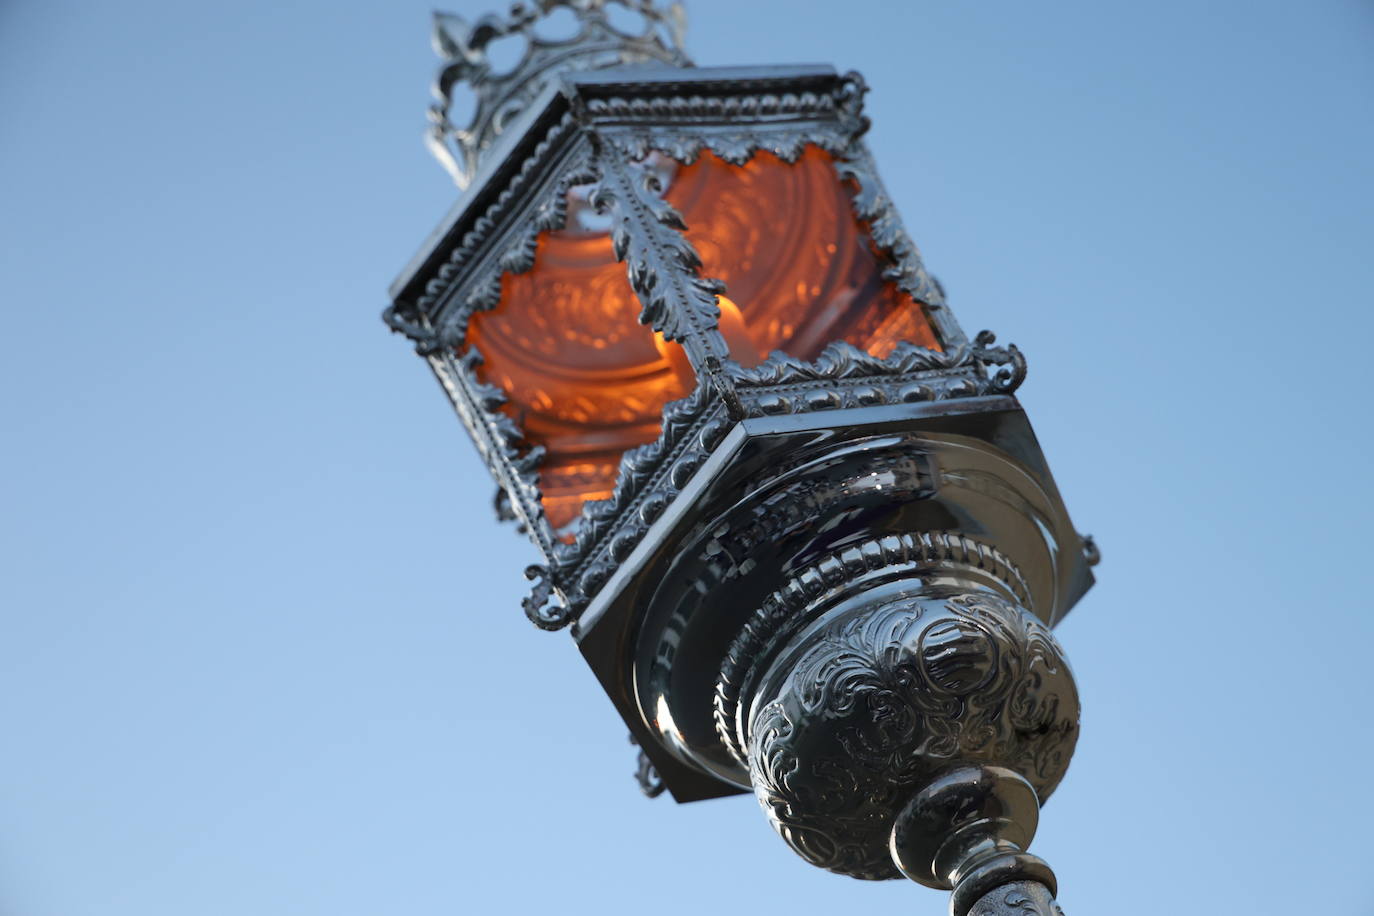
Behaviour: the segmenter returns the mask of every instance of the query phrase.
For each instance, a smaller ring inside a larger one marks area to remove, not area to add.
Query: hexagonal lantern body
[[[957,908],[987,912],[1010,893],[1050,898],[1054,877],[1026,850],[1038,805],[1064,774],[1077,732],[1077,698],[1065,661],[1049,630],[1091,585],[1092,546],[1074,531],[1014,391],[1026,372],[1020,352],[962,334],[886,196],[864,143],[863,80],[822,67],[691,68],[680,52],[680,23],[645,1],[627,4],[650,18],[642,36],[611,29],[603,0],[573,0],[581,31],[561,42],[540,40],[528,25],[561,2],[553,0],[472,27],[441,18],[442,73],[433,140],[467,193],[395,284],[387,323],[416,341],[498,481],[498,513],[518,521],[542,554],[526,611],[540,628],[572,627],[574,638],[644,752],[646,770],[681,802],[753,789],[783,838],[812,863],[861,878],[908,877],[954,891]],[[524,61],[504,83],[492,77],[481,51],[491,39],[516,33],[531,42]],[[450,92],[463,78],[478,86],[477,114],[464,130],[448,123]]]

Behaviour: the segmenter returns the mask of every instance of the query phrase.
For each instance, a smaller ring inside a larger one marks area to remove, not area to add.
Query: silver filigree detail
[[[643,794],[650,799],[657,798],[665,791],[666,785],[645,751],[641,747],[637,754],[635,778]],[[638,747],[638,740],[631,734],[629,738],[631,744]]]
[[[529,620],[540,628],[547,630],[555,630],[563,628],[573,621],[567,607],[553,595],[553,581],[548,568],[541,565],[531,565],[525,569],[525,577],[535,583],[529,596],[522,600],[522,605]]]
[[[483,358],[476,348],[470,348],[460,355],[449,349],[438,350],[428,356],[431,366],[463,423],[470,431],[481,456],[508,497],[507,505],[517,522],[524,526],[547,557],[553,555],[555,543],[543,513],[537,469],[545,451],[541,446],[528,447],[522,432],[513,419],[499,409],[506,401],[505,392],[497,386],[481,381],[476,374]]]
[[[786,585],[769,596],[742,627],[724,658],[713,699],[716,731],[723,744],[742,765],[748,766],[746,740],[739,715],[741,698],[748,695],[754,682],[763,675],[758,660],[771,657],[775,649],[798,632],[809,620],[806,610],[820,601],[825,594],[868,572],[911,564],[918,568],[949,563],[985,572],[1004,584],[1025,607],[1032,607],[1029,588],[1017,566],[997,548],[958,532],[937,531],[894,535],[873,539],[825,556],[789,578]]]
[[[903,342],[886,358],[877,358],[845,342],[832,343],[814,363],[777,353],[759,366],[745,370],[730,362],[725,367],[735,384],[745,414],[755,416],[894,403],[930,401],[1011,393],[1025,376],[1025,360],[1014,346],[995,348],[991,332],[979,333],[976,343],[951,352],[934,351]],[[727,410],[708,385],[701,385],[687,398],[666,406],[662,433],[656,441],[624,455],[611,499],[586,504],[574,544],[559,546],[555,571],[576,618],[642,537],[733,424]]]
[[[817,866],[859,878],[884,879],[900,876],[887,847],[894,818],[909,797],[937,771],[954,763],[983,762],[1006,767],[1026,777],[1042,800],[1051,793],[1065,772],[1078,734],[1078,697],[1062,651],[1045,625],[1013,603],[986,592],[940,594],[928,593],[875,607],[857,605],[808,637],[785,671],[767,677],[749,729],[749,770],[758,800],[780,834],[796,852]]]
[[[553,181],[548,180],[551,162],[566,145],[577,123],[570,112],[547,130],[497,196],[469,224],[438,267],[431,270],[419,295],[411,302],[397,301],[382,314],[388,326],[417,342],[417,350],[424,356],[440,346],[460,345],[472,310],[492,306],[499,298],[501,273],[507,266],[530,265],[539,233],[564,227],[567,193],[570,186],[593,181],[598,177],[588,149],[562,165]],[[474,290],[445,321],[440,334],[425,324],[430,316],[438,316],[441,304],[448,302],[461,284]],[[531,195],[538,195],[538,203],[513,227],[510,222]],[[514,235],[508,248],[491,253],[492,243],[501,241],[503,233]]]
[[[909,342],[899,342],[887,357],[877,357],[844,341],[831,342],[815,361],[804,361],[775,350],[761,365],[746,369],[732,363],[727,366],[749,415],[785,414],[839,408],[867,407],[891,403],[909,403],[1013,393],[1024,379],[1027,361],[1016,346],[995,347],[992,332],[982,331],[973,342],[948,351],[931,350]]]
[[[558,554],[557,574],[572,585],[567,589],[573,615],[578,615],[699,468],[731,426],[722,406],[707,387],[699,385],[690,396],[665,406],[662,434],[656,441],[631,450],[622,457],[612,497],[586,504],[572,545],[564,545]]]
[[[706,149],[728,163],[742,166],[762,150],[790,163],[796,161],[810,144],[839,157],[849,152],[865,123],[854,106],[859,104],[849,77],[832,91],[746,92],[729,95],[661,95],[645,97],[614,97],[589,100],[585,109],[590,117],[611,121],[628,120],[633,126],[623,133],[608,135],[608,140],[628,159],[640,159],[656,151],[688,166]]]
[[[429,108],[430,127],[425,138],[431,152],[461,188],[469,186],[482,155],[557,73],[657,62],[671,66],[690,66],[684,50],[685,13],[679,2],[661,8],[650,0],[528,0],[514,4],[506,16],[487,14],[472,24],[453,13],[435,12],[432,35],[433,48],[443,61],[432,89],[437,102]],[[551,40],[536,31],[541,19],[559,8],[573,11],[577,24],[575,33],[565,38]],[[507,72],[497,73],[488,55],[489,45],[506,38],[524,43],[523,57]],[[619,31],[606,14],[607,3],[615,3],[643,16],[644,30],[636,34]],[[475,108],[468,123],[454,123],[451,118],[456,92],[463,85],[475,95]]]
[[[890,263],[882,276],[935,312],[944,308],[944,292],[926,269],[918,248],[905,229],[898,211],[887,192],[867,151],[860,146],[839,167],[841,175],[854,184],[853,207],[855,214],[867,224],[873,243],[889,257]]]
[[[616,258],[627,265],[630,282],[644,307],[639,321],[652,327],[670,341],[682,342],[717,326],[719,315],[717,295],[725,289],[720,281],[700,276],[701,258],[682,232],[686,227],[681,214],[661,196],[661,187],[652,169],[635,168],[614,156],[604,160],[604,176],[590,191],[589,200],[599,211],[613,215],[612,241]]]

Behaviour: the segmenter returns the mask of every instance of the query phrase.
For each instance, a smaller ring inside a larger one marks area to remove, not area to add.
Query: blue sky
[[[684,806],[639,797],[625,731],[566,636],[534,631],[518,609],[532,548],[490,518],[488,476],[421,362],[378,321],[388,284],[458,194],[420,144],[432,68],[426,3],[9,1],[0,8],[0,387],[7,438],[0,455],[0,887],[2,916],[216,916],[220,914],[695,913],[708,909],[945,913],[943,896],[909,884],[867,885],[807,868],[779,842],[748,797]],[[1059,629],[1084,695],[1084,733],[1067,779],[1047,806],[1035,847],[1058,870],[1068,913],[1374,913],[1367,891],[1371,683],[1369,367],[1374,225],[1374,7],[1365,2],[937,3],[690,0],[689,47],[699,64],[833,62],[870,80],[871,144],[890,190],[967,331],[991,327],[1030,356],[1023,397],[1077,524],[1103,545],[1098,586]]]

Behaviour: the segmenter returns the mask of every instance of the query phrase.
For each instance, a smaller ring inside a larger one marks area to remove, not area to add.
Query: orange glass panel
[[[565,529],[578,515],[585,501],[610,497],[622,453],[659,437],[663,405],[691,392],[692,372],[679,344],[669,343],[638,322],[640,305],[628,282],[625,265],[616,262],[608,234],[570,230],[541,235],[531,271],[503,276],[502,298],[494,310],[473,316],[467,338],[483,355],[482,378],[503,388],[509,397],[504,409],[520,425],[528,441],[547,449],[539,474],[545,512],[554,529]]]
[[[565,540],[585,501],[609,497],[623,452],[658,438],[664,404],[688,394],[695,382],[682,349],[637,322],[640,306],[606,232],[585,226],[589,210],[576,193],[570,195],[569,229],[539,236],[533,269],[523,274],[504,274],[498,307],[472,317],[467,338],[485,357],[480,376],[508,393],[504,409],[520,426],[529,442],[546,448],[539,476],[547,518]],[[883,357],[902,339],[936,349],[940,346],[920,305],[881,277],[881,262],[852,211],[850,197],[828,153],[810,147],[794,165],[762,152],[744,166],[733,166],[707,153],[688,168],[657,159],[652,163],[668,186],[666,198],[685,215],[688,237],[702,257],[704,275],[726,281],[729,296],[720,296],[720,328],[733,357],[744,366],[756,365],[776,348],[803,359],[814,359],[830,341],[843,340]]]
[[[923,308],[881,275],[883,267],[865,231],[853,213],[850,193],[836,170],[832,155],[810,146],[793,165],[761,151],[743,166],[731,165],[708,153],[675,174],[665,196],[685,216],[687,236],[703,259],[703,275],[725,281],[729,298],[721,297],[721,327],[735,360],[745,366],[757,365],[774,349],[802,359],[815,359],[831,341],[842,340],[882,358],[902,340],[937,350],[941,348]]]

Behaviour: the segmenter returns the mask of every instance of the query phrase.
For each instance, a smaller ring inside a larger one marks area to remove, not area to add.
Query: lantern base
[[[925,416],[910,414],[831,411],[825,428],[806,428],[806,416],[774,418],[768,436],[753,419],[738,424],[676,505],[608,586],[623,604],[591,609],[578,634],[595,670],[628,675],[638,739],[673,795],[751,789],[782,838],[807,861],[841,874],[867,879],[907,878],[950,890],[964,916],[1001,903],[1015,888],[1029,904],[1054,897],[1053,873],[1027,852],[1039,809],[1066,771],[1078,733],[1078,697],[1064,655],[1048,629],[1092,582],[1082,541],[1070,525],[1018,410]],[[846,413],[858,419],[886,416],[890,421],[840,425]]]
[[[734,426],[620,565],[572,629],[581,649],[672,797],[682,802],[752,790],[747,743],[740,731],[767,664],[795,635],[839,603],[891,584],[908,595],[934,587],[1010,601],[1042,628],[1060,619],[1092,583],[1089,565],[1021,410],[1011,397],[990,397],[745,419]],[[839,590],[820,602],[818,588]]]
[[[824,589],[802,613],[784,647],[757,653],[763,673],[746,672],[735,715],[721,715],[720,725],[736,724],[756,797],[781,837],[807,861],[832,871],[870,880],[905,876],[933,888],[961,886],[984,859],[1021,853],[1035,833],[1039,799],[1049,796],[1067,769],[1078,734],[1078,696],[1063,653],[1045,626],[1017,605],[1004,589],[980,585],[950,560],[910,559],[881,568],[896,577],[872,585],[873,573]]]

